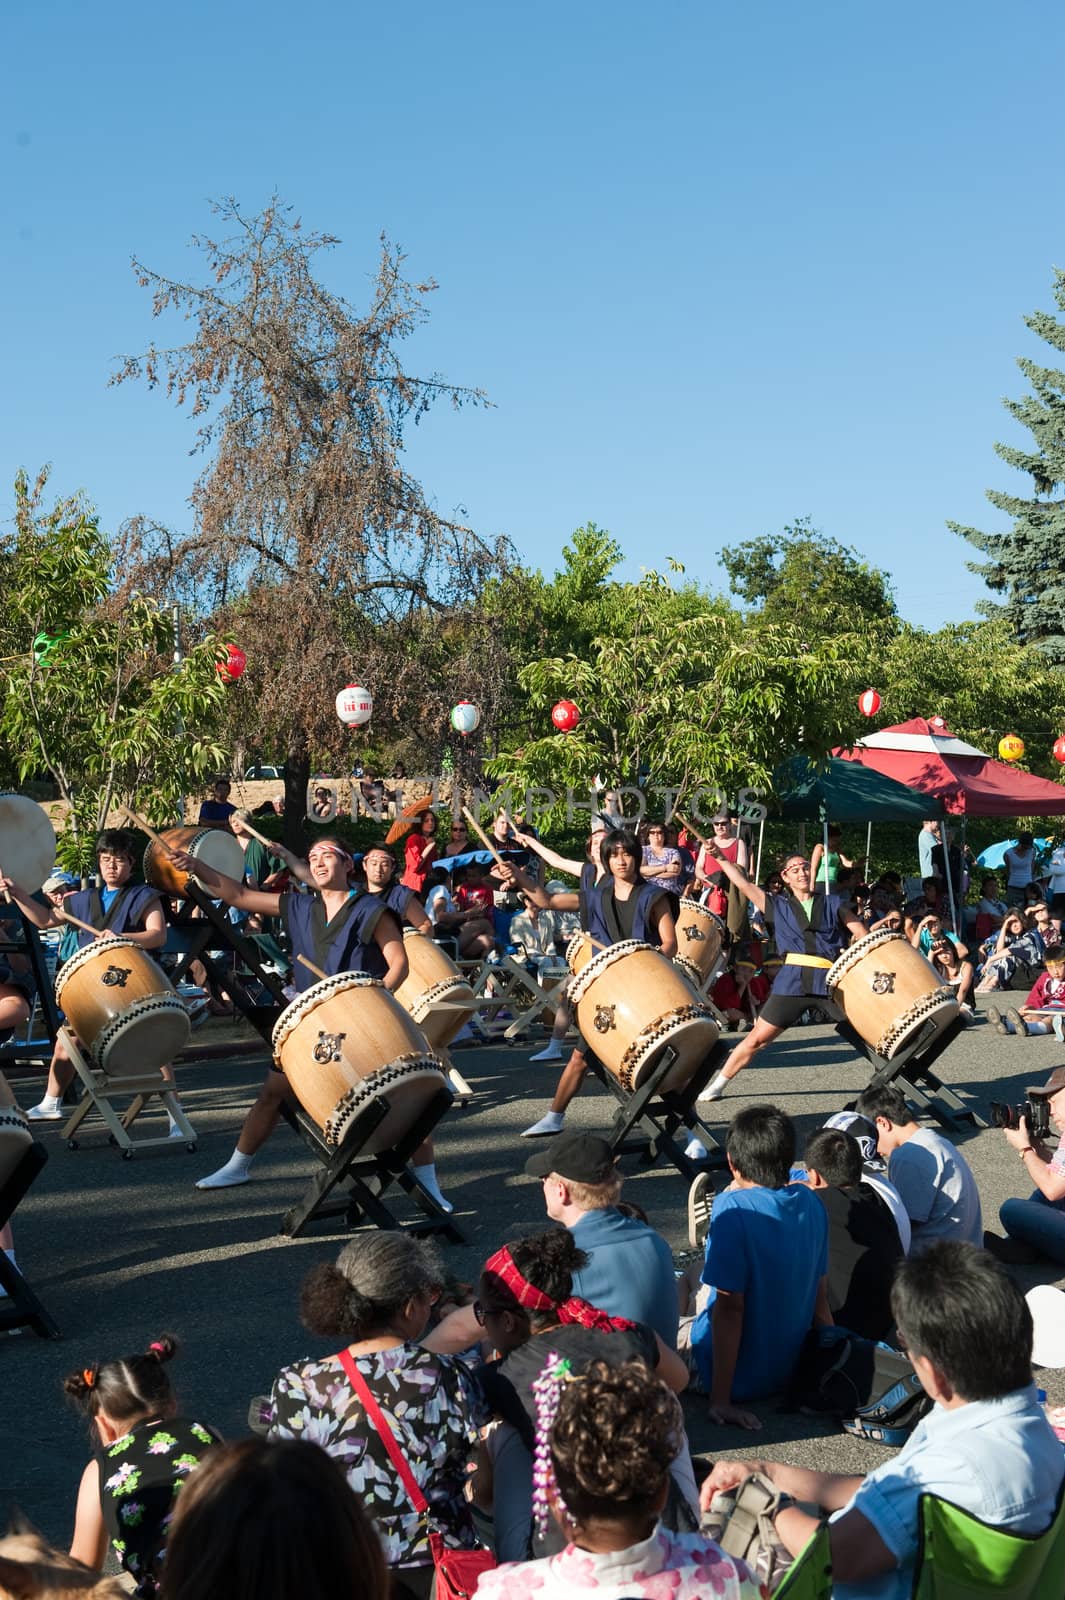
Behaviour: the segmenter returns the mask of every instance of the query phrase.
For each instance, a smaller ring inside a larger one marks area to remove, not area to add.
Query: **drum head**
[[[5,874],[31,893],[36,893],[51,872],[55,861],[56,838],[52,823],[40,805],[29,797],[13,793],[0,793],[0,864]]]
[[[240,844],[232,834],[222,829],[210,829],[197,836],[190,844],[188,853],[208,866],[240,881],[244,872],[244,857]]]

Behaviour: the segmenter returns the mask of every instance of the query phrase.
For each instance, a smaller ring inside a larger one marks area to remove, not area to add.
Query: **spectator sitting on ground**
[[[1037,1186],[1028,1199],[1011,1198],[1001,1206],[999,1215],[1007,1240],[989,1233],[984,1234],[984,1245],[1002,1260],[1025,1264],[1042,1256],[1065,1265],[1065,1139],[1060,1139],[1056,1151],[1051,1155],[1044,1139],[1033,1136],[1025,1118],[1021,1117],[1018,1128],[1003,1130],[1005,1139],[1018,1152],[1027,1177]],[[1051,1120],[1060,1133],[1065,1130],[1065,1066],[1052,1071],[1044,1086],[1027,1089],[1028,1097],[1046,1099]]]
[[[355,1237],[341,1252],[335,1265],[322,1263],[307,1274],[301,1294],[301,1318],[315,1336],[341,1339],[383,1414],[421,1490],[432,1507],[434,1525],[449,1548],[472,1548],[477,1542],[464,1492],[468,1462],[477,1442],[477,1404],[466,1369],[448,1355],[434,1354],[419,1344],[444,1277],[432,1246],[404,1233],[379,1232]],[[281,1371],[259,1416],[271,1439],[312,1438],[337,1460],[378,1525],[395,1585],[393,1595],[428,1600],[434,1569],[425,1520],[412,1507],[383,1440],[366,1425],[363,1407],[337,1355],[302,1361]]]
[[[362,1600],[391,1600],[388,1573],[378,1532],[335,1461],[314,1443],[299,1440],[271,1444],[258,1439],[247,1439],[211,1451],[180,1496],[170,1533],[163,1579],[163,1600],[310,1600],[337,1600],[344,1595]]]
[[[975,924],[976,940],[981,943],[999,928],[1009,909],[1007,903],[999,897],[997,877],[985,876],[981,883],[981,897],[976,907]]]
[[[973,1003],[974,999],[975,973],[972,962],[962,956],[958,940],[940,927],[932,936],[932,941],[927,952],[928,960],[946,984],[955,989],[962,1014],[969,1020],[975,1015]]]
[[[762,1462],[719,1460],[701,1490],[704,1509],[715,1493],[735,1488],[754,1471],[765,1472],[788,1498],[774,1516],[775,1530],[787,1549],[796,1556],[816,1530],[819,1520],[795,1503],[812,1504],[828,1514],[833,1600],[903,1600],[911,1594],[920,1540],[920,1497],[939,1496],[982,1522],[1016,1535],[1036,1536],[1050,1527],[1065,1471],[1065,1456],[1045,1417],[1031,1380],[1032,1318],[1021,1291],[986,1252],[956,1241],[941,1241],[897,1268],[891,1308],[900,1338],[934,1407],[897,1455],[862,1478]]]
[[[1015,982],[1026,988],[1034,981],[1043,965],[1046,945],[1034,916],[1014,909],[1006,915],[978,977],[976,994],[1012,988]]]
[[[508,1600],[535,1595],[536,1600],[571,1600],[574,1595],[593,1591],[598,1600],[690,1600],[759,1600],[762,1590],[743,1562],[726,1557],[717,1546],[698,1533],[676,1534],[659,1522],[669,1494],[671,1465],[683,1437],[683,1420],[677,1400],[667,1387],[636,1361],[614,1369],[599,1361],[589,1364],[579,1381],[559,1373],[558,1409],[552,1425],[540,1432],[541,1448],[550,1452],[545,1499],[567,1546],[545,1560],[507,1564],[480,1578],[477,1600]]]
[[[715,1200],[700,1281],[702,1286],[690,1311],[682,1304],[678,1347],[690,1357],[710,1398],[710,1420],[755,1429],[762,1425],[741,1403],[768,1397],[785,1389],[810,1326],[832,1324],[828,1301],[828,1227],[825,1209],[809,1189],[789,1182],[796,1149],[795,1126],[783,1112],[771,1105],[754,1105],[735,1114],[725,1147],[733,1184]],[[689,1202],[689,1216],[696,1208],[698,1188],[705,1191],[710,1179],[704,1173],[696,1179]]]
[[[878,1136],[875,1124],[856,1112],[844,1110],[827,1118],[823,1127],[844,1131],[850,1134],[858,1144],[863,1163],[862,1182],[877,1193],[890,1211],[898,1233],[903,1255],[908,1254],[912,1238],[912,1227],[901,1197],[887,1176],[887,1163],[878,1153],[877,1144]]]
[[[102,1569],[109,1542],[124,1571],[135,1581],[134,1594],[147,1600],[156,1595],[174,1500],[207,1449],[220,1440],[218,1434],[201,1423],[178,1415],[177,1403],[164,1365],[177,1354],[177,1343],[166,1334],[151,1342],[147,1352],[89,1366],[67,1377],[64,1390],[90,1421],[100,1454],[84,1469],[78,1495],[75,1528],[70,1554],[91,1569]]]
[[[993,1006],[987,1008],[987,1019],[1001,1035],[1033,1036],[1054,1033],[1060,1042],[1065,1042],[1065,946],[1054,944],[1047,947],[1045,954],[1045,970],[1038,976],[1021,1009],[1009,1008],[1002,1012]],[[1042,1011],[1056,1013],[1052,1015],[1041,1015]]]
[[[910,936],[910,943],[927,957],[934,943],[944,937],[952,943],[962,960],[968,955],[968,949],[956,933],[950,931],[938,912],[926,914],[917,921]]]
[[[978,1245],[982,1242],[981,1200],[972,1172],[961,1153],[939,1131],[919,1126],[896,1083],[868,1087],[856,1100],[855,1111],[877,1125],[878,1151],[888,1162],[888,1177],[901,1197],[912,1225],[911,1255],[921,1252],[937,1239],[960,1239]]]
[[[518,947],[518,958],[533,968],[538,968],[546,961],[557,961],[557,945],[563,934],[564,914],[548,908],[540,908],[528,894],[522,893],[523,909],[512,918],[509,929],[509,942]],[[565,893],[568,885],[560,881],[553,882],[547,886],[547,893]]]
[[[828,1220],[828,1304],[836,1324],[871,1340],[887,1340],[893,1324],[889,1294],[896,1265],[904,1257],[898,1231],[889,1206],[874,1189],[863,1183],[862,1152],[855,1138],[843,1130],[823,1128],[814,1131],[806,1141],[804,1157],[808,1183],[824,1206]]]

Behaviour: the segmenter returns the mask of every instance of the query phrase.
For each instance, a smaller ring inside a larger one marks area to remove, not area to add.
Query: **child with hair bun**
[[[575,1377],[562,1360],[538,1383],[537,1510],[550,1512],[568,1542],[564,1550],[541,1561],[508,1563],[480,1577],[477,1600],[563,1600],[593,1590],[597,1600],[706,1600],[760,1600],[764,1592],[743,1562],[727,1557],[718,1546],[699,1533],[673,1533],[659,1521],[667,1500],[671,1465],[683,1435],[683,1421],[676,1395],[639,1360],[615,1368],[597,1360]]]
[[[177,1341],[165,1334],[152,1341],[146,1352],[94,1364],[66,1377],[63,1390],[89,1420],[98,1452],[84,1471],[79,1489],[71,1555],[93,1569],[102,1569],[109,1541],[124,1570],[135,1580],[134,1594],[148,1600],[156,1595],[174,1501],[182,1483],[199,1464],[204,1452],[221,1438],[211,1427],[178,1415],[177,1403],[165,1365],[178,1353]]]

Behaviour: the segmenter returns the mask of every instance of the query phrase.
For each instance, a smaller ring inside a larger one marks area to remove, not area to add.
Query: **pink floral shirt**
[[[715,1544],[698,1534],[678,1534],[659,1526],[649,1539],[621,1551],[603,1554],[585,1551],[572,1544],[559,1554],[542,1560],[505,1564],[481,1576],[476,1592],[476,1600],[572,1600],[586,1589],[597,1600],[767,1600],[768,1592],[754,1578],[744,1563],[726,1556]]]

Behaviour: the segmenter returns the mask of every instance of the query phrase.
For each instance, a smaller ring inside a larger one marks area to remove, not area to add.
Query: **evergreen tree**
[[[996,490],[986,491],[990,502],[1014,521],[1009,533],[989,534],[951,522],[947,525],[988,555],[985,563],[968,563],[993,591],[1006,597],[1002,603],[984,602],[978,608],[987,615],[1002,614],[1018,642],[1036,645],[1056,664],[1065,664],[1065,401],[1065,370],[1042,366],[1023,356],[1017,362],[1033,390],[1021,400],[1004,400],[1007,411],[1031,433],[1034,447],[1023,449],[996,442],[995,451],[1006,463],[1032,478],[1033,498],[1024,498]],[[1049,313],[1039,312],[1024,319],[1026,325],[1056,351],[1065,352],[1065,323]],[[1065,271],[1055,270],[1054,295],[1058,308],[1065,312]]]

